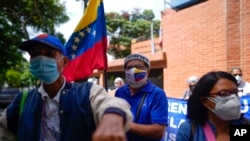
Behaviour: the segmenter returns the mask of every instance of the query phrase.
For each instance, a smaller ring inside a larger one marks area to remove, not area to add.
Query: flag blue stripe
[[[65,46],[67,56],[71,59],[73,59],[72,56],[73,53],[75,56],[76,57],[82,54],[88,50],[94,47],[95,43],[100,41],[105,37],[107,36],[107,31],[102,29],[106,29],[106,25],[105,18],[101,18],[106,16],[104,14],[104,12],[100,12],[103,11],[104,11],[103,5],[102,1],[98,8],[98,15],[96,20],[92,23],[78,32],[74,32],[68,41]],[[79,40],[79,42],[78,43],[74,41],[77,37]],[[72,46],[78,47],[77,48],[77,50],[73,50]],[[80,36],[80,33],[84,33],[85,35],[84,37]],[[88,32],[88,29],[90,29],[90,32]],[[94,33],[95,32],[95,36],[93,35]],[[96,31],[94,31],[95,29]]]

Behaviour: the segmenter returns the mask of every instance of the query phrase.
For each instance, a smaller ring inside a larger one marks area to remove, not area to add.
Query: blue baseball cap
[[[66,50],[65,52],[64,46],[59,38],[56,37],[48,34],[41,34],[29,40],[22,42],[20,46],[18,47],[22,50],[27,51],[31,50],[29,49],[35,46],[32,46],[36,43],[40,43],[45,44],[53,48],[57,49],[62,52],[63,55],[66,56]]]

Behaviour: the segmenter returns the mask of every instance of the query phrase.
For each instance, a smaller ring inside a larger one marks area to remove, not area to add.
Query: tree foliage
[[[21,87],[34,86],[38,80],[33,76],[32,75],[29,71],[29,63],[26,61],[25,61],[20,64],[17,64],[10,69],[6,71],[6,77],[5,82],[11,87]]]
[[[152,22],[154,26],[153,31],[155,38],[156,36],[157,38],[160,27],[160,21],[158,20],[154,20],[154,14],[152,10],[145,10],[141,12],[141,10],[139,9],[135,9],[130,13],[127,11],[122,11],[121,14],[116,12],[114,12],[106,13],[106,22],[108,33],[111,38],[110,39],[109,51],[114,52],[116,56],[116,58],[121,58],[126,56],[131,53],[131,42],[132,40],[136,40],[137,42],[147,40],[151,38],[151,24]]]
[[[22,52],[18,50],[18,47],[22,41],[26,40],[30,38],[30,34],[39,32],[43,32],[63,37],[61,33],[56,33],[55,27],[63,23],[68,22],[69,18],[66,14],[66,9],[64,5],[59,2],[59,0],[1,0],[0,3],[1,6],[0,9],[0,67],[1,65],[0,72],[0,87],[6,79],[6,73],[8,69],[8,77],[11,77],[10,74],[13,74],[13,80],[18,74],[14,72],[23,70],[13,70],[13,66],[17,64],[21,64],[25,60],[22,56]]]

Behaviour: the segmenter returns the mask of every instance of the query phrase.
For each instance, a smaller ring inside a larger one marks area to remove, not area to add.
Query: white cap
[[[187,81],[187,83],[193,85],[197,83],[199,79],[197,76],[190,76]]]
[[[113,81],[116,82],[122,81],[123,83],[123,79],[119,77],[118,77]]]
[[[128,61],[133,60],[140,60],[147,64],[150,69],[150,63],[149,59],[145,56],[141,54],[135,53],[137,54],[131,54],[126,57],[124,61],[124,69]]]

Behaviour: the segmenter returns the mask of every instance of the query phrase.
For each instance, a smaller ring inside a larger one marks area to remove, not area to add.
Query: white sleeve
[[[6,108],[2,114],[1,113],[0,122],[0,141],[4,140],[5,141],[16,141],[16,136],[7,129],[7,123],[6,118],[7,120],[6,115]]]
[[[104,88],[96,84],[93,84],[90,90],[90,100],[92,111],[94,116],[95,124],[98,125],[106,109],[111,108],[118,108],[124,112],[125,112],[126,116],[125,126],[125,130],[126,132],[129,128],[129,125],[132,120],[132,114],[130,110],[130,105],[123,99],[115,97],[109,95]]]
[[[243,95],[249,95],[250,93],[250,83],[246,82],[245,83],[245,84],[242,88],[243,92],[240,93]],[[241,96],[240,94],[239,96]]]

